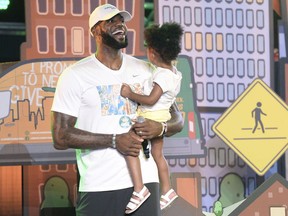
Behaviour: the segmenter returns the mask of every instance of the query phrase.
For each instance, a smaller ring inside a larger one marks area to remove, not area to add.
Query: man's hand
[[[132,130],[131,129],[128,133],[120,134],[116,136],[116,146],[117,150],[123,154],[123,155],[127,155],[136,157],[138,156],[140,151],[142,148],[142,142],[145,140],[139,136]]]
[[[133,128],[135,132],[144,139],[151,139],[159,136],[160,133],[161,135],[162,129],[162,124],[158,122],[148,119],[144,119],[146,120],[142,123],[136,122],[132,125],[132,130]]]

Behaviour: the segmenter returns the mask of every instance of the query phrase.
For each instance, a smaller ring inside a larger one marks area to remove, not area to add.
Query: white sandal
[[[174,190],[172,189],[170,189],[165,195],[161,195],[160,206],[161,210],[162,210],[169,206],[178,196]],[[176,194],[171,198],[168,197],[173,193]]]
[[[129,202],[127,206],[126,205],[126,209],[125,213],[128,214],[129,214],[137,210],[147,199],[151,194],[145,185],[139,193],[138,193],[134,191],[133,194],[134,196],[138,198],[138,199],[131,197]],[[145,193],[146,191],[146,195],[144,195]]]

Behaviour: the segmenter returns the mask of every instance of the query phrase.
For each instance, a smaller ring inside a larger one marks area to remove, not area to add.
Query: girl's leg
[[[142,191],[141,190],[144,186],[142,178],[141,168],[139,158],[137,157],[129,156],[125,156],[126,162],[128,166],[134,187],[134,191],[138,192]]]
[[[151,141],[152,146],[151,149],[151,153],[156,163],[158,170],[159,180],[160,178],[161,192],[162,194],[166,194],[170,189],[171,187],[170,180],[170,176],[167,162],[163,154],[163,139],[159,137],[160,138],[155,138],[152,140]]]
[[[161,192],[162,194],[160,198],[160,206],[161,210],[162,210],[169,206],[178,196],[176,192],[171,188],[170,177],[168,165],[163,153],[163,139],[161,138],[157,138],[152,140],[151,141],[152,147],[151,152],[154,159],[157,165],[159,178],[160,180]]]
[[[125,213],[128,214],[132,213],[140,207],[148,198],[151,194],[148,189],[144,186],[142,178],[140,162],[139,157],[125,156],[126,161],[128,166],[134,187],[134,192],[133,192],[129,202],[127,204]]]

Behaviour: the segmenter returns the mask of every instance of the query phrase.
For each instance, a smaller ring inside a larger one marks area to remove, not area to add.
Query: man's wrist
[[[113,134],[112,137],[112,141],[111,148],[116,149],[117,148],[116,143],[116,134]]]

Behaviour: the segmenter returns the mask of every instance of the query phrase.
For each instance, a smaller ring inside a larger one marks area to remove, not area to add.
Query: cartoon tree
[[[220,198],[217,200],[221,202],[223,208],[224,208],[240,201],[244,199],[244,193],[245,189],[244,184],[240,176],[236,174],[232,173],[230,173],[223,177],[223,178],[220,184]]]
[[[221,216],[223,214],[223,210],[222,203],[220,201],[216,201],[215,203],[214,201],[213,208],[213,213],[217,216]]]

